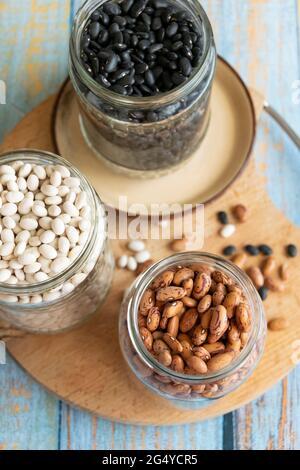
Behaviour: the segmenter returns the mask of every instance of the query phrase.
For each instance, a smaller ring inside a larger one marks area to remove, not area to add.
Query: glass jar
[[[198,0],[176,0],[170,3],[188,11],[202,33],[204,52],[199,63],[191,77],[183,84],[171,91],[148,97],[133,97],[123,96],[113,92],[97,83],[83,65],[82,59],[80,55],[81,39],[93,11],[107,0],[88,0],[79,10],[75,19],[70,42],[70,77],[77,96],[80,109],[80,123],[84,138],[96,155],[118,172],[123,172],[129,176],[150,177],[157,177],[176,169],[191,157],[206,133],[209,122],[209,104],[216,63],[216,51],[212,29],[207,16]]]
[[[119,325],[119,335],[122,352],[127,363],[134,374],[147,388],[176,405],[187,408],[195,408],[207,406],[214,400],[223,397],[236,389],[252,374],[260,359],[264,348],[266,332],[266,324],[262,302],[255,287],[247,275],[234,264],[218,256],[205,253],[192,252],[188,253],[177,254],[158,262],[137,278],[125,295],[121,309]],[[247,343],[231,364],[224,369],[217,372],[200,375],[188,375],[180,373],[165,367],[146,349],[139,333],[138,309],[142,295],[156,277],[163,272],[179,266],[190,266],[200,264],[201,268],[217,270],[232,278],[235,284],[242,289],[252,313],[252,327]]]
[[[66,269],[42,282],[29,283],[25,282],[16,284],[0,283],[0,317],[16,327],[32,333],[53,333],[69,329],[83,322],[93,314],[104,300],[111,285],[114,266],[114,261],[107,237],[107,219],[103,205],[94,189],[80,172],[65,160],[51,153],[37,150],[18,150],[0,156],[0,165],[11,164],[20,161],[34,165],[62,165],[70,171],[71,175],[80,179],[80,188],[87,194],[87,200],[80,212],[81,216],[83,210],[90,214],[91,227],[79,255],[73,259]]]

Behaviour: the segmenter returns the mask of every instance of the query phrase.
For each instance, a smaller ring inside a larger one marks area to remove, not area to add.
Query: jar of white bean
[[[110,287],[113,275],[114,263],[107,238],[107,220],[103,204],[94,190],[82,174],[62,158],[48,152],[32,150],[18,150],[0,156],[0,317],[16,327],[29,332],[40,333],[60,332],[80,324],[93,314],[104,300]]]

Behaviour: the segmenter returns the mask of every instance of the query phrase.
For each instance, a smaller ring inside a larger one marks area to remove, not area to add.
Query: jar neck
[[[21,149],[0,155],[1,165],[10,164],[17,160],[36,165],[62,165],[68,168],[72,176],[79,178],[81,183],[81,188],[87,193],[87,204],[91,210],[91,229],[88,238],[80,255],[70,265],[67,269],[45,281],[36,283],[15,285],[11,285],[0,283],[0,293],[10,295],[29,295],[42,293],[55,288],[65,282],[78,272],[85,266],[97,245],[101,254],[104,250],[107,233],[106,219],[104,207],[96,192],[83,175],[66,160],[54,154],[48,152],[31,149]]]
[[[215,70],[216,58],[216,52],[212,28],[209,20],[199,1],[200,0],[176,0],[177,5],[188,11],[199,25],[203,28],[204,39],[204,50],[201,62],[189,79],[182,85],[172,91],[149,97],[125,97],[113,92],[97,83],[85,69],[82,64],[80,56],[80,51],[81,37],[92,12],[108,0],[89,0],[80,8],[76,16],[71,35],[69,48],[70,50],[70,76],[73,83],[76,83],[76,74],[84,85],[95,95],[111,105],[122,108],[139,109],[150,109],[154,106],[158,107],[167,106],[177,102],[184,98],[197,89],[206,75],[209,67]],[[201,94],[205,93],[204,89]]]
[[[239,368],[243,367],[256,344],[264,327],[264,312],[261,300],[256,289],[246,274],[234,264],[217,256],[206,253],[191,252],[173,255],[155,264],[139,277],[133,287],[133,293],[129,301],[127,315],[128,331],[134,348],[142,361],[157,373],[168,377],[175,381],[176,380],[190,384],[201,384],[202,382],[222,380]],[[164,271],[172,267],[179,266],[184,266],[195,263],[199,263],[208,267],[212,267],[217,270],[221,270],[231,277],[243,290],[250,307],[253,317],[252,329],[248,343],[241,353],[229,366],[218,373],[201,376],[192,376],[185,374],[181,374],[163,366],[154,357],[145,347],[141,338],[138,325],[138,310],[141,298],[151,281]]]

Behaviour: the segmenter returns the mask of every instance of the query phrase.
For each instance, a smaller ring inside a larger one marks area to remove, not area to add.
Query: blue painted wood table
[[[296,369],[281,383],[256,401],[229,415],[202,423],[177,427],[143,427],[112,423],[72,408],[56,399],[35,383],[8,356],[6,365],[0,366],[0,449],[233,449],[300,449],[300,369]],[[219,52],[237,68],[247,83],[261,91],[300,133],[300,44],[299,25],[300,1],[293,0],[202,0],[213,24]],[[73,18],[76,10],[82,2],[77,0],[0,0],[0,82],[2,92],[5,82],[7,89],[6,105],[0,103],[0,139],[30,110],[41,101],[56,90],[67,74],[68,39]],[[261,120],[255,151],[258,163],[266,175],[270,194],[276,205],[282,209],[291,220],[300,225],[299,201],[300,197],[300,160],[296,150],[282,132],[267,116]]]

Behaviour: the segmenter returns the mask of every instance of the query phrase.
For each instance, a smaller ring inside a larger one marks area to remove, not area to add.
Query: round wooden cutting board
[[[281,379],[293,368],[299,356],[300,322],[300,271],[299,260],[290,260],[291,279],[284,294],[271,294],[265,304],[267,319],[282,315],[289,318],[291,327],[285,331],[268,333],[266,349],[262,361],[252,377],[239,389],[227,397],[212,403],[209,408],[190,411],[177,409],[149,392],[131,376],[121,356],[118,340],[118,315],[123,291],[133,280],[133,273],[116,270],[112,288],[106,302],[92,320],[83,326],[70,332],[54,336],[28,336],[11,340],[8,344],[8,350],[18,363],[37,381],[66,402],[100,416],[117,421],[144,424],[167,425],[199,421],[227,413],[255,399]],[[251,214],[248,222],[239,226],[235,236],[229,241],[241,247],[246,242],[257,244],[267,241],[273,246],[279,263],[285,259],[284,248],[287,243],[300,239],[300,230],[290,223],[273,205],[266,193],[263,178],[255,168],[254,159],[251,159],[247,169],[234,184],[217,200],[205,207],[205,244],[196,248],[219,254],[226,243],[218,235],[219,226],[216,220],[216,211],[229,209],[238,202],[245,203]],[[57,97],[52,97],[31,112],[6,139],[0,151],[25,147],[55,151],[51,133],[51,118]],[[148,246],[156,260],[170,254],[167,242],[149,242]],[[116,256],[122,252],[126,243],[115,241],[113,247]],[[261,113],[263,100],[255,94],[257,116]]]

